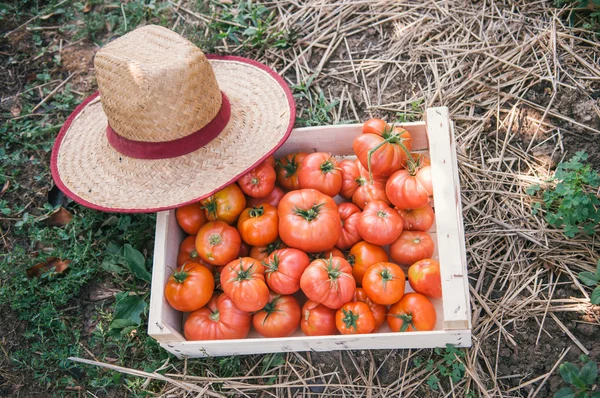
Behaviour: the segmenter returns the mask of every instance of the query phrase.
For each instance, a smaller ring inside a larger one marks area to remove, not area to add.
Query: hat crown
[[[160,26],[150,25],[133,31],[122,37],[108,44],[95,55],[94,64],[103,108],[111,128],[120,136],[133,141],[152,142],[166,142],[186,137],[207,125],[217,114],[221,108],[222,98],[217,81],[209,61],[200,49],[176,33]]]

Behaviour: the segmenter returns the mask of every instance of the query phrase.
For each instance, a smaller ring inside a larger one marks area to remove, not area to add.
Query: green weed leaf
[[[141,315],[147,309],[148,304],[142,296],[134,295],[130,295],[127,293],[119,293],[117,296],[117,300],[115,308],[113,320],[110,325],[110,329],[120,329],[131,326],[138,326],[141,322]]]
[[[587,286],[593,286],[597,284],[598,282],[598,278],[597,280],[596,275],[590,272],[580,272],[578,276],[581,281]]]
[[[589,386],[593,386],[595,384],[598,374],[598,370],[597,363],[593,361],[588,361],[582,368],[580,374],[581,379]]]
[[[573,364],[569,362],[565,362],[559,366],[559,371],[563,380],[569,384],[574,384],[573,382],[573,378],[577,376],[579,372],[578,368]]]
[[[600,286],[597,286],[592,292],[590,299],[591,304],[598,305],[600,305]]]
[[[559,390],[555,393],[553,397],[556,398],[575,398],[575,394],[570,388],[566,387]]]
[[[130,270],[135,276],[144,281],[149,282],[151,281],[151,274],[147,270],[145,266],[145,260],[143,255],[139,251],[135,249],[129,244],[125,244],[123,247],[124,251],[124,257],[127,265]]]

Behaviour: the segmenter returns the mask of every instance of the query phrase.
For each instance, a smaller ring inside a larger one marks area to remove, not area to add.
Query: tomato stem
[[[387,282],[392,280],[395,278],[394,277],[390,271],[386,268],[385,268],[378,274],[381,276],[383,284],[384,290],[386,289]]]
[[[218,234],[214,234],[209,237],[209,241],[210,245],[214,246],[219,244],[222,243],[222,239],[220,235]]]
[[[276,252],[273,257],[273,260],[269,262],[262,262],[266,269],[265,270],[266,273],[277,272],[280,261],[279,257]]]
[[[219,310],[216,310],[210,313],[212,314],[209,315],[209,319],[214,322],[218,322],[220,318],[220,314]]]
[[[359,314],[354,313],[352,310],[348,311],[344,309],[342,309],[343,314],[344,316],[342,320],[344,322],[345,326],[348,330],[352,330],[352,328],[355,332],[357,329],[357,321],[359,317]]]
[[[379,210],[377,213],[377,216],[382,218],[386,218],[388,217],[388,213],[387,212],[383,210]]]
[[[324,174],[333,172],[335,170],[335,166],[331,160],[332,159],[328,159],[328,160],[321,164],[320,167],[321,170]]]
[[[176,271],[173,273],[173,277],[177,283],[184,283],[188,276],[189,276],[188,272],[183,269],[180,271]]]
[[[260,181],[259,180],[257,177],[252,177],[251,181],[249,182],[253,185],[258,185]]]
[[[217,215],[218,206],[217,201],[215,198],[211,197],[204,201],[203,204],[202,208],[205,209],[208,214],[210,220],[215,219],[216,219]]]
[[[293,155],[291,159],[289,159],[287,164],[284,164],[279,160],[276,161],[276,165],[285,170],[285,178],[289,178],[293,176],[299,168],[299,164],[296,160],[296,155]]]
[[[329,260],[324,260],[327,264],[327,272],[330,280],[335,281],[339,278],[341,274],[340,267],[339,265],[335,267],[333,265],[333,256],[331,253]]]
[[[241,281],[248,280],[252,279],[252,275],[255,273],[252,271],[252,267],[253,269],[255,263],[253,262],[248,268],[244,269],[242,260],[243,261],[240,257],[240,270],[237,271],[237,277],[233,279],[238,282]]]
[[[325,203],[320,203],[322,204],[315,205],[312,207],[308,209],[302,209],[296,206],[293,211],[298,215],[302,217],[307,221],[312,221],[318,217],[320,209],[324,204]]]
[[[264,209],[262,205],[260,206],[255,206],[251,209],[249,211],[249,213],[248,213],[251,218],[256,218],[262,216],[264,213]]]
[[[195,259],[198,257],[198,254],[196,250],[195,249],[191,251],[189,255],[190,258]]]
[[[371,158],[372,154],[385,144],[396,144],[400,146],[407,154],[407,162],[412,159],[410,153],[402,141],[406,140],[400,137],[400,134],[393,132],[394,128],[393,124],[390,128],[386,128],[382,134],[384,141],[383,141],[370,150],[368,152],[368,158],[367,156],[368,164],[369,177],[371,184],[373,181],[372,173]]]
[[[411,325],[414,331],[418,331],[414,325],[413,322],[413,318],[412,313],[408,313],[406,314],[397,314],[391,315],[403,321],[402,325],[400,329],[400,332],[406,332]]]

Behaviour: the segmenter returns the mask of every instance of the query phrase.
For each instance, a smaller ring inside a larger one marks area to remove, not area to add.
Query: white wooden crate
[[[285,338],[263,338],[253,330],[247,339],[214,341],[186,341],[181,332],[185,315],[171,308],[164,296],[164,287],[176,263],[178,248],[185,235],[176,222],[174,210],[158,213],[157,220],[148,332],[163,348],[179,357],[199,357],[295,351],[324,351],[348,349],[387,349],[444,347],[447,343],[463,347],[471,346],[471,328],[469,291],[467,277],[466,254],[453,126],[446,107],[427,109],[424,122],[417,122],[401,124],[412,134],[412,150],[430,152],[435,204],[435,225],[429,233],[434,240],[436,249],[434,255],[440,262],[443,296],[441,300],[433,300],[437,313],[437,323],[434,331],[395,333],[390,331],[386,323],[377,333],[362,335],[306,336],[299,329],[293,336]],[[341,156],[352,155],[352,144],[355,137],[361,133],[362,124],[352,124],[294,129],[286,143],[275,153],[276,158],[297,151],[309,152],[322,151]],[[407,281],[407,291],[412,291]]]

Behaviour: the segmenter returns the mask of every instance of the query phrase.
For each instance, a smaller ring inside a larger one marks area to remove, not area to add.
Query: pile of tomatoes
[[[393,332],[433,330],[436,322],[436,311],[429,298],[441,298],[441,282],[438,262],[433,259],[434,243],[427,233],[434,223],[434,212],[429,202],[433,194],[429,159],[411,152],[411,135],[405,129],[388,125],[384,120],[372,119],[363,124],[362,133],[353,142],[356,160],[345,159],[340,161],[327,153],[293,153],[275,161],[272,156],[232,184],[202,201],[176,209],[177,222],[189,236],[180,244],[178,267],[168,281],[165,291],[166,298],[174,309],[190,313],[184,324],[184,336],[189,340],[237,339],[247,337],[252,327],[263,337],[287,337],[300,328],[307,335],[356,334],[376,332],[386,321]],[[406,271],[410,285],[415,292],[405,293]]]

